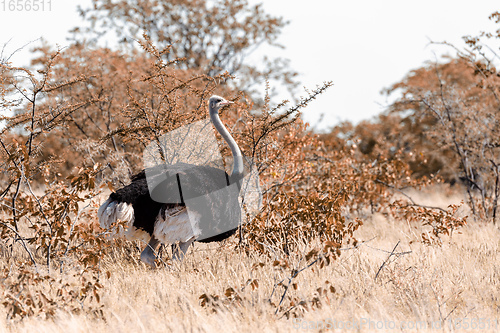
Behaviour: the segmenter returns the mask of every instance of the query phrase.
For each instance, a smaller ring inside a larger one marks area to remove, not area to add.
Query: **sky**
[[[475,35],[482,31],[494,31],[495,25],[487,19],[490,14],[500,9],[498,1],[487,0],[467,1],[435,0],[422,0],[415,2],[396,0],[331,1],[318,0],[296,1],[270,0],[250,0],[251,5],[262,2],[265,10],[272,15],[281,16],[290,22],[284,29],[278,42],[285,46],[284,50],[267,47],[261,48],[254,56],[254,60],[264,55],[289,58],[293,69],[300,73],[301,86],[312,89],[326,81],[332,81],[334,86],[310,104],[304,111],[304,119],[318,130],[325,130],[341,121],[349,120],[356,123],[364,119],[369,119],[382,112],[390,101],[379,92],[400,80],[413,69],[420,67],[427,61],[439,60],[443,54],[455,55],[455,50],[441,45],[431,45],[430,41],[448,41],[459,47],[465,46],[461,38],[465,35]],[[66,38],[70,29],[82,22],[76,11],[77,3],[87,7],[91,0],[45,0],[45,11],[9,10],[9,0],[0,3],[0,46],[6,44],[2,55],[9,55],[20,47],[42,36],[51,43],[63,46],[68,45]],[[25,64],[29,59],[28,47],[12,55],[11,61],[16,65]],[[277,99],[289,97],[283,88]],[[306,95],[302,87],[299,95]],[[23,4],[30,0],[19,0]]]

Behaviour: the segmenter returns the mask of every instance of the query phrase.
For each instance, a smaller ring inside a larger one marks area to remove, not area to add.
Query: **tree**
[[[462,51],[455,47],[457,58],[447,58],[445,63],[432,63],[411,72],[400,82],[395,84],[387,90],[388,95],[399,91],[402,95],[390,108],[391,112],[399,114],[406,124],[418,124],[410,134],[425,144],[418,147],[413,145],[416,154],[441,154],[447,157],[442,169],[453,170],[466,186],[469,205],[475,216],[496,221],[498,214],[498,202],[500,194],[500,138],[498,131],[500,120],[500,75],[495,66],[495,61],[500,59],[484,41],[491,43],[500,38],[498,30],[495,34],[482,33],[479,37],[464,37],[468,47]],[[498,20],[499,14],[495,12],[490,18]]]
[[[202,0],[177,0],[173,1],[161,0],[148,1],[138,0],[93,0],[92,8],[80,9],[80,14],[92,23],[88,28],[78,27],[73,30],[75,41],[96,44],[110,29],[115,32],[125,48],[129,50],[137,46],[136,40],[145,32],[150,36],[152,42],[160,49],[175,45],[169,53],[164,54],[166,61],[186,59],[176,64],[181,69],[196,68],[206,75],[213,76],[227,71],[231,75],[238,76],[237,88],[249,92],[257,84],[261,84],[266,80],[275,80],[292,90],[298,85],[294,80],[296,73],[289,69],[287,59],[264,59],[264,68],[260,69],[257,65],[248,63],[246,58],[265,42],[273,46],[281,47],[276,41],[286,23],[282,18],[269,15],[264,12],[261,5],[250,6],[247,0],[218,0],[214,1]]]

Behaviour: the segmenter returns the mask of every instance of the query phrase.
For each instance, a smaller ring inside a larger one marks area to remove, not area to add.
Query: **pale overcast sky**
[[[282,56],[291,59],[291,66],[301,74],[301,82],[308,88],[313,88],[324,81],[333,80],[334,86],[306,109],[304,118],[314,125],[322,112],[325,116],[319,127],[324,129],[343,120],[357,121],[369,118],[381,111],[387,100],[378,92],[399,80],[411,70],[419,67],[427,60],[432,60],[444,53],[453,54],[451,49],[440,46],[429,46],[429,40],[451,42],[459,46],[463,45],[461,37],[468,34],[476,34],[483,30],[493,31],[494,26],[488,19],[489,14],[500,9],[499,1],[485,0],[472,1],[428,0],[413,2],[397,0],[331,1],[318,0],[298,1],[268,0],[263,1],[251,0],[251,3],[263,2],[265,10],[271,14],[280,15],[290,21],[279,42],[287,47],[284,51],[266,48],[260,52],[272,56]],[[9,11],[8,0],[0,4],[0,46],[9,41],[4,54],[9,54],[23,45],[42,36],[51,43],[56,43],[62,46],[67,45],[67,31],[81,22],[76,11],[76,4],[89,4],[90,0],[51,0],[50,11]],[[28,49],[19,52],[11,59],[17,66],[30,59]]]

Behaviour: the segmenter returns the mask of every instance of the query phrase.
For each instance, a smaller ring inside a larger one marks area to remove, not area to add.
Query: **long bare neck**
[[[231,173],[231,179],[236,177],[239,179],[243,174],[244,170],[243,157],[241,152],[236,142],[227,129],[223,124],[220,119],[217,110],[210,108],[209,111],[211,120],[213,124],[216,129],[221,135],[228,145],[230,149],[233,156],[233,169]]]

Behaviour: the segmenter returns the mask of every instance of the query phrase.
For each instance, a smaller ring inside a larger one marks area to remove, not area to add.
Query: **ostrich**
[[[220,241],[229,237],[235,233],[241,220],[241,214],[238,199],[239,190],[244,173],[243,156],[237,144],[219,118],[219,109],[233,103],[221,97],[213,95],[208,102],[210,119],[213,125],[229,146],[233,157],[233,167],[231,175],[218,168],[180,163],[164,167],[160,172],[146,169],[133,176],[130,184],[110,194],[109,198],[102,204],[98,211],[98,216],[101,227],[108,229],[118,220],[127,222],[128,229],[126,236],[133,239],[142,239],[149,242],[141,254],[141,261],[155,268],[155,251],[160,243],[173,245],[173,259],[182,260],[189,247],[194,241],[209,242]],[[166,172],[171,175],[152,190],[148,186],[148,177],[164,176]],[[237,191],[216,190],[228,187],[237,184]],[[186,202],[190,199],[195,200],[191,206],[186,207]],[[202,196],[210,192],[217,193],[213,195]],[[192,197],[205,198],[197,201]],[[179,247],[174,246],[178,241]]]

